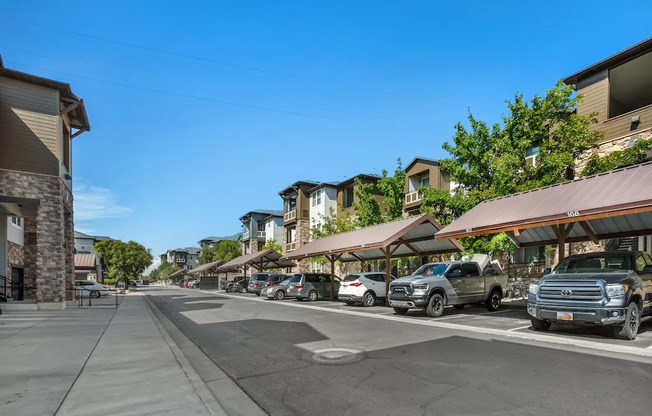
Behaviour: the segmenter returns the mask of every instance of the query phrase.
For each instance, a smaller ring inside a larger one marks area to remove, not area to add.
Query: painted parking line
[[[530,328],[531,325],[525,325],[527,326],[522,326],[506,330],[509,332],[518,331],[524,329]]]

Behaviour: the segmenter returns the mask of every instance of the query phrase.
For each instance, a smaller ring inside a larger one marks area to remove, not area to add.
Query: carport
[[[216,272],[228,272],[242,269],[245,277],[246,277],[248,268],[253,267],[259,271],[274,268],[287,268],[297,266],[294,262],[281,258],[281,254],[271,249],[269,250],[242,255],[220,266],[215,269]]]
[[[449,239],[506,232],[518,247],[558,244],[560,261],[565,257],[565,243],[591,241],[597,244],[599,240],[652,234],[652,162],[638,165],[508,196],[484,201],[440,231],[435,234],[438,241]]]
[[[301,246],[286,255],[287,259],[302,259],[314,257],[326,257],[331,265],[331,300],[334,300],[334,261],[346,262],[359,261],[363,263],[372,260],[386,260],[386,289],[388,294],[390,279],[390,262],[391,258],[432,255],[463,251],[463,247],[455,240],[446,240],[438,241],[434,240],[434,234],[442,228],[434,218],[427,214],[423,214],[391,222],[368,227],[315,240]]]
[[[201,265],[196,268],[187,272],[191,275],[200,274],[200,272],[202,276],[205,276],[207,272],[217,271],[216,270],[217,268],[225,262],[219,260],[217,261],[208,263]]]

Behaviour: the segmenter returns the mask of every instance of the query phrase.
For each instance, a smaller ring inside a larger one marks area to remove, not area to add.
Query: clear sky
[[[0,17],[0,51],[6,67],[70,83],[75,93],[84,98],[92,129],[73,140],[73,176],[75,192],[75,227],[79,231],[142,243],[156,255],[177,247],[194,246],[204,237],[240,232],[239,217],[252,209],[283,209],[277,192],[297,180],[338,181],[359,174],[393,170],[398,157],[406,165],[416,156],[446,158],[440,145],[453,137],[455,123],[466,120],[468,107],[478,118],[497,123],[506,109],[504,102],[519,91],[529,97],[552,87],[555,81],[652,35],[649,30],[652,2],[507,1],[269,1],[110,1],[64,2],[4,0]]]

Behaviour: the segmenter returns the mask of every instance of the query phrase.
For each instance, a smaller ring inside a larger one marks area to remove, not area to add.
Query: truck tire
[[[495,311],[499,310],[501,305],[502,297],[500,290],[498,288],[494,288],[487,299],[485,303],[486,308],[490,311]]]
[[[619,339],[628,340],[634,340],[637,335],[640,323],[640,318],[639,309],[637,303],[631,302],[627,307],[625,313],[625,320],[623,324],[615,325],[613,328],[614,332],[614,336]]]
[[[439,317],[443,314],[444,308],[444,298],[440,294],[436,293],[431,296],[425,309],[427,316],[432,317]]]
[[[404,308],[394,307],[394,312],[399,315],[406,315],[408,311],[408,308]]]
[[[531,318],[531,325],[534,330],[539,331],[548,331],[551,325],[551,322],[549,321],[540,320],[535,318]]]

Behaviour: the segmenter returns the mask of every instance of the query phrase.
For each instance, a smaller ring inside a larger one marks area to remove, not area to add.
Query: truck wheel
[[[454,308],[460,310],[464,309],[465,305],[463,304],[456,304],[458,305],[453,305]]]
[[[627,307],[625,314],[625,320],[623,324],[614,326],[614,336],[619,339],[628,340],[633,340],[636,338],[638,330],[640,323],[640,317],[638,305],[634,302],[631,302]]]
[[[440,294],[436,293],[431,296],[425,309],[426,314],[430,317],[439,317],[443,314],[444,308],[444,299]]]
[[[408,308],[404,308],[394,307],[394,312],[399,315],[406,315],[408,311]]]
[[[502,297],[499,289],[494,289],[491,293],[487,299],[485,303],[486,308],[490,311],[496,311],[500,309]]]
[[[537,331],[548,331],[551,325],[551,322],[537,319],[535,318],[531,318],[531,324],[533,329]]]

